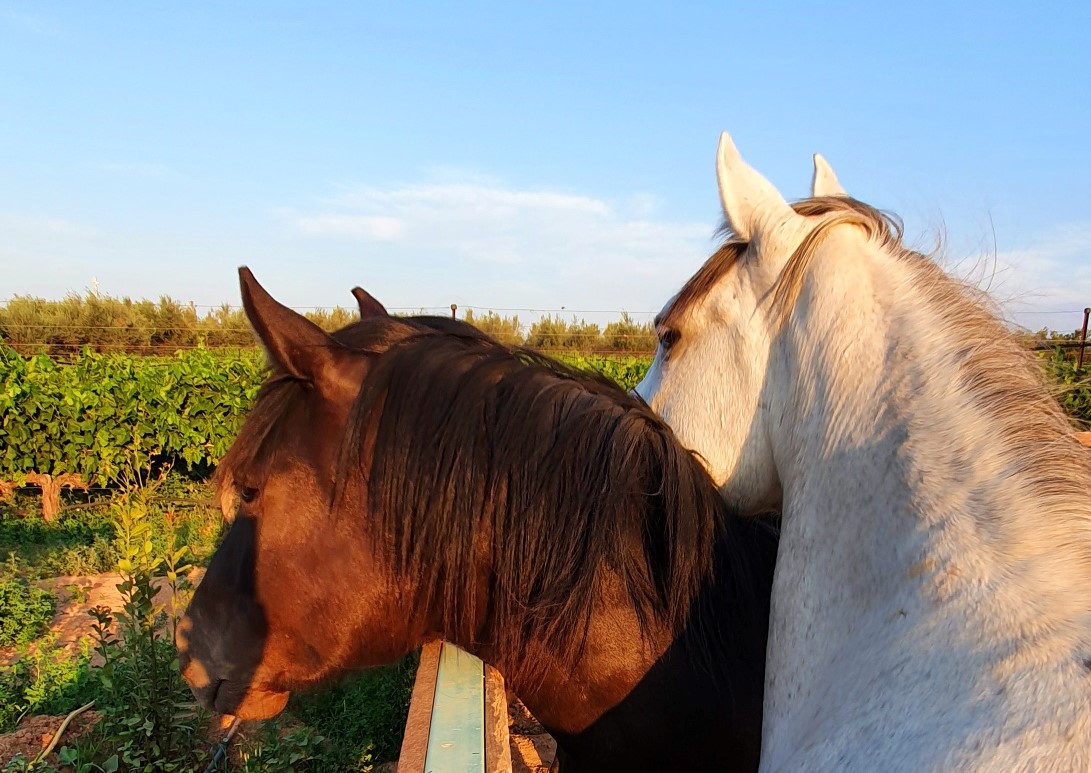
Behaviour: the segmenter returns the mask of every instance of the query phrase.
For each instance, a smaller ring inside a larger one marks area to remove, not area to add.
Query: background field
[[[94,699],[101,720],[61,753],[79,770],[119,769],[182,770],[206,763],[216,735],[181,683],[169,640],[156,640],[151,631],[171,627],[172,614],[154,595],[164,583],[175,584],[184,599],[189,572],[205,564],[222,534],[222,520],[209,479],[241,425],[265,375],[264,360],[238,313],[228,310],[200,319],[166,298],[157,303],[75,298],[51,304],[28,300],[8,305],[0,320],[0,559],[0,643],[6,664],[0,672],[0,733],[9,732],[27,715],[65,713]],[[313,695],[294,697],[285,717],[248,732],[232,765],[241,770],[369,770],[397,755],[415,666],[412,656],[399,664],[367,673]],[[490,313],[469,320],[505,340],[544,349],[577,366],[601,372],[627,389],[639,382],[649,364],[652,332],[625,318],[603,330],[578,320],[543,319],[526,329],[514,319]],[[87,619],[87,630],[102,629],[84,649],[65,649],[47,634],[60,590],[54,576],[93,576],[106,571],[121,574],[124,607],[113,612],[115,631],[127,632],[124,642],[103,633],[109,621]],[[1091,385],[1075,373],[1072,350],[1039,351],[1042,367],[1077,427],[1091,424]],[[350,322],[355,314],[339,309],[312,316],[329,329]],[[1058,336],[1046,332],[1027,338],[1028,346]]]

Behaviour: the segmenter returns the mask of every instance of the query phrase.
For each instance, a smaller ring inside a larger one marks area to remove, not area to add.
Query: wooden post
[[[1084,308],[1084,316],[1079,345],[1076,369],[1074,373],[1078,376],[1082,368],[1087,334],[1089,316],[1091,316],[1091,307]]]
[[[451,313],[452,319],[456,319],[457,305],[457,304],[452,303],[450,307],[451,309]]]
[[[507,714],[504,685],[501,675],[477,658],[447,643],[433,642],[423,648],[415,682],[398,767],[399,773],[511,773],[512,767],[508,737]]]
[[[398,770],[407,773],[423,773],[425,765],[440,653],[442,643],[437,641],[425,645],[422,650],[410,702],[410,707],[398,765]]]

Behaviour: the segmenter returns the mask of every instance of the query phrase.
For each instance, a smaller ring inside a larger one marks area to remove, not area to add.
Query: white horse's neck
[[[776,463],[784,494],[784,521],[774,590],[763,751],[764,769],[846,769],[882,760],[884,768],[940,769],[970,765],[985,769],[1021,769],[1038,758],[1064,769],[1091,764],[1091,567],[1087,560],[1091,538],[1087,507],[1073,501],[1070,512],[1057,512],[1055,498],[1043,497],[1041,475],[1010,453],[1011,432],[990,426],[988,406],[966,386],[973,378],[974,347],[949,328],[937,329],[934,302],[911,267],[873,246],[867,260],[860,260],[860,235],[844,227],[831,233],[787,328],[773,344],[768,377]],[[921,738],[946,738],[951,744],[922,747]],[[1042,732],[1042,715],[1056,719]],[[1072,753],[1057,759],[1058,743]]]

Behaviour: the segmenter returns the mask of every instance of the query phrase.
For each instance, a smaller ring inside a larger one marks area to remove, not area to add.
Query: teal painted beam
[[[430,773],[486,773],[484,717],[485,703],[484,664],[480,659],[463,651],[445,642],[441,648],[424,770]]]

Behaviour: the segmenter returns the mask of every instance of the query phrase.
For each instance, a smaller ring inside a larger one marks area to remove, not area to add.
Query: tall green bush
[[[52,594],[35,586],[25,578],[14,555],[10,555],[5,563],[0,564],[0,648],[31,642],[47,630],[54,614],[56,599]]]
[[[9,349],[0,349],[0,479],[23,483],[28,472],[53,474],[77,473],[87,482],[102,486],[117,483],[126,459],[134,454],[189,469],[214,465],[228,449],[264,378],[264,364],[260,350],[218,351],[199,349],[180,352],[172,357],[143,357],[119,354],[98,354],[85,349],[75,361],[65,365],[44,354],[24,357]]]
[[[1076,373],[1075,362],[1065,350],[1057,348],[1054,352],[1042,359],[1043,366],[1051,381],[1057,385],[1056,395],[1063,408],[1083,429],[1091,428],[1091,362],[1085,363],[1084,369],[1080,374]]]

